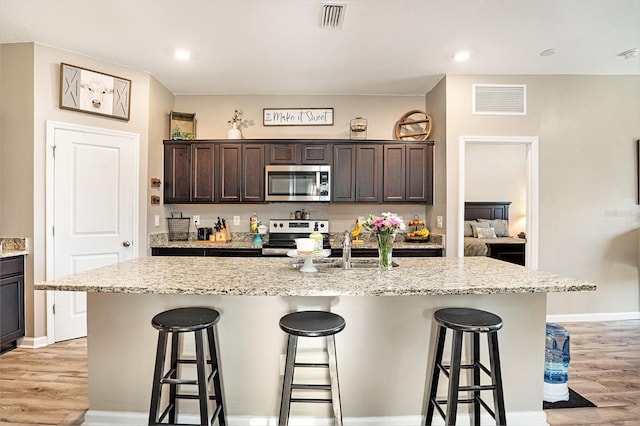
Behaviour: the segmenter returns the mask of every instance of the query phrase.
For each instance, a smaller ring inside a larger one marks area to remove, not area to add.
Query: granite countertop
[[[262,248],[262,244],[253,244],[253,239],[256,234],[246,233],[232,233],[232,241],[200,241],[196,239],[196,233],[191,233],[188,240],[182,241],[169,241],[166,233],[149,234],[149,247],[154,248],[220,248],[231,249]],[[444,249],[444,236],[439,234],[431,234],[429,240],[425,242],[407,242],[399,235],[394,243],[394,249]],[[375,240],[370,238],[363,238],[361,243],[352,243],[352,250],[365,249],[373,249],[377,248],[377,244]],[[332,249],[342,249],[344,237],[342,233],[331,234],[330,243]],[[264,242],[268,242],[268,235],[262,236]]]
[[[12,257],[28,255],[29,253],[26,238],[14,238],[0,237],[0,258],[8,258]]]
[[[393,259],[399,266],[390,271],[381,271],[375,268],[351,269],[326,268],[314,273],[303,273],[289,266],[293,259],[255,257],[245,258],[196,257],[145,257],[79,273],[53,281],[35,284],[35,290],[83,291],[113,293],[181,294],[223,295],[289,296],[358,296],[447,295],[592,291],[596,289],[595,285],[579,280],[534,270],[486,257],[460,258],[399,258]]]

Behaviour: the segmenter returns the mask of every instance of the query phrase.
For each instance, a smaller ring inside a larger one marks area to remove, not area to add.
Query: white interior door
[[[131,135],[99,129],[76,129],[54,128],[53,133],[54,142],[53,244],[53,275],[52,279],[130,259],[136,257],[137,250],[134,246],[137,217],[136,199],[137,195],[137,136],[133,142]],[[86,292],[53,292],[53,326],[54,342],[86,336]]]

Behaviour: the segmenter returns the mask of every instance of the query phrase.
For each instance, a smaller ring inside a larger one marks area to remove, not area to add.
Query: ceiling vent
[[[473,89],[472,104],[473,114],[500,115],[526,115],[526,84],[512,85],[502,84],[500,85],[474,84]]]
[[[346,3],[324,3],[323,1],[322,6],[321,28],[340,29],[342,26],[346,9]]]

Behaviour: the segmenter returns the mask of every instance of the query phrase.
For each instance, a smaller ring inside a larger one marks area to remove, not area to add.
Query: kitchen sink
[[[344,269],[344,264],[342,259],[320,259],[314,260],[313,264],[318,270],[329,269]],[[367,269],[378,268],[378,259],[357,259],[351,261],[351,269]],[[304,263],[303,261],[290,262],[290,266],[295,269],[300,269]],[[398,267],[398,263],[392,262],[392,267]]]

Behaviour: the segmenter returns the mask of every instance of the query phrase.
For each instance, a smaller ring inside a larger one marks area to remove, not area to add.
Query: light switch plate
[[[438,228],[442,228],[443,226],[443,217],[441,216],[437,216],[437,226]]]
[[[160,226],[159,215],[155,215],[154,218],[154,223],[155,227],[159,227]]]
[[[233,216],[233,225],[240,225],[240,216]]]

